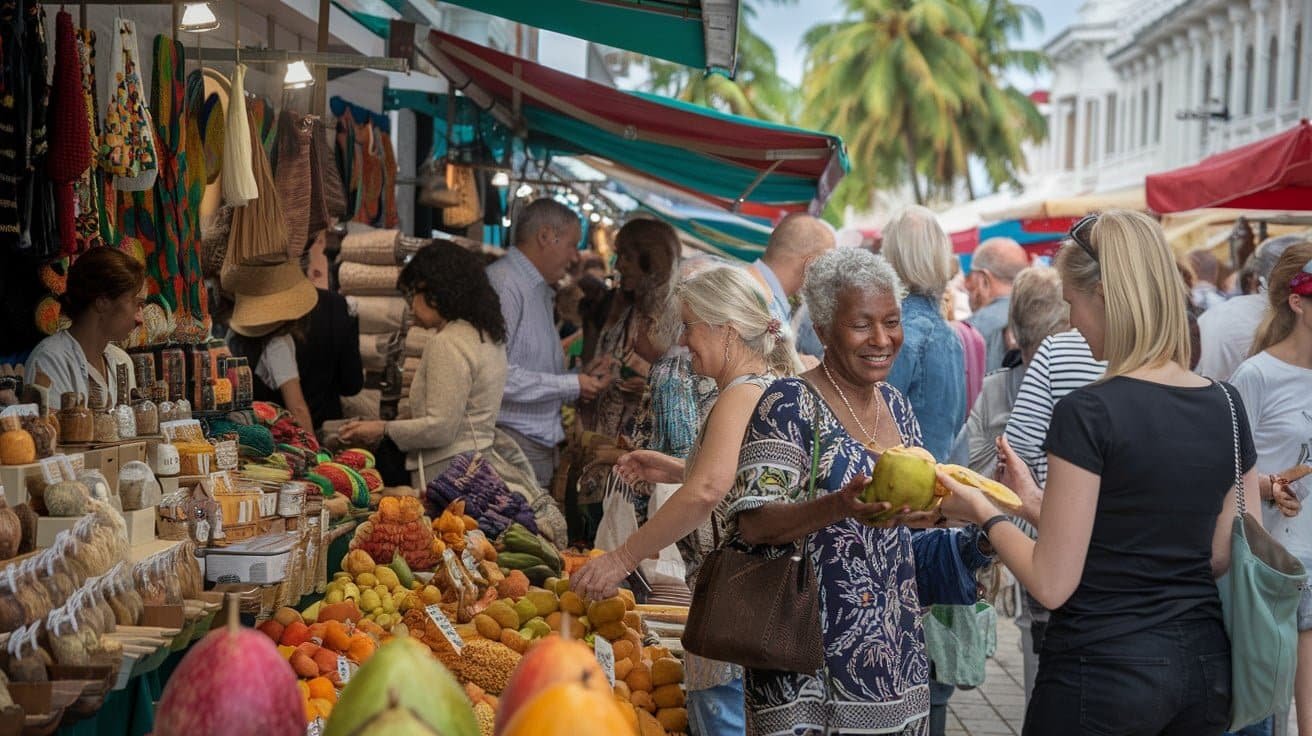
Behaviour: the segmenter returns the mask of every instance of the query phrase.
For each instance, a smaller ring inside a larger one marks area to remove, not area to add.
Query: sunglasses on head
[[[1083,217],[1072,226],[1068,233],[1070,239],[1076,243],[1095,263],[1099,263],[1098,257],[1091,245],[1091,231],[1098,220],[1099,214],[1090,214]]]

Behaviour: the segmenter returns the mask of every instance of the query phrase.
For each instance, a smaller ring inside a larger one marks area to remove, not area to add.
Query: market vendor
[[[143,265],[128,254],[110,247],[97,247],[78,257],[68,271],[65,292],[59,298],[63,314],[70,318],[72,325],[39,342],[26,364],[25,380],[28,384],[45,387],[49,390],[51,404],[57,405],[62,394],[71,392],[89,400],[93,385],[112,407],[118,395],[117,367],[127,365],[128,389],[135,388],[131,359],[126,352],[113,343],[125,341],[142,319],[142,308],[145,303],[145,271]]]
[[[319,300],[318,292],[296,263],[286,262],[275,265],[246,265],[229,268],[221,274],[222,289],[233,296],[234,306],[228,325],[231,331],[227,342],[233,355],[247,357],[255,377],[254,400],[279,404],[288,410],[301,428],[312,435],[314,429],[311,413],[302,388],[297,359],[297,342],[303,342],[309,328],[309,316]]]

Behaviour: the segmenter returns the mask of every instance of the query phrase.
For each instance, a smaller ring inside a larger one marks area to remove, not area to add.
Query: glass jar
[[[161,423],[177,420],[175,403],[169,399],[169,394],[167,384],[161,381],[155,384],[154,393],[154,399],[156,403],[159,420]]]
[[[131,357],[137,386],[153,386],[157,379],[156,372],[155,356],[149,352],[140,352],[138,353],[133,353]]]
[[[161,353],[162,365],[162,377],[168,388],[169,396],[184,396],[187,387],[186,370],[186,356],[183,349],[175,347],[166,349]]]
[[[110,443],[120,440],[118,419],[112,411],[106,410],[94,412],[94,432],[93,441],[99,443]]]
[[[65,442],[72,443],[88,443],[94,440],[95,428],[93,414],[86,405],[85,400],[76,393],[68,392],[61,395],[60,427]]]
[[[159,431],[159,416],[157,404],[148,397],[143,397],[139,391],[133,391],[134,400],[133,407],[138,435],[157,435]]]

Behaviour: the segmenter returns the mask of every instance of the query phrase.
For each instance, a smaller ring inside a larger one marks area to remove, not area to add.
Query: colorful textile
[[[150,113],[146,106],[146,97],[139,65],[139,54],[134,21],[116,18],[111,63],[113,85],[105,118],[100,158],[102,168],[115,177],[114,186],[119,191],[148,191],[153,185],[158,173],[158,162]]]
[[[386,228],[396,228],[399,224],[396,199],[396,188],[399,169],[392,140],[387,132],[380,130],[376,132],[381,146],[383,170],[382,199],[382,222],[377,225]]]
[[[181,44],[162,34],[155,37],[154,45],[151,99],[159,157],[159,176],[154,190],[157,238],[154,253],[147,253],[148,268],[160,278],[160,293],[172,311],[187,313],[183,297],[187,289],[182,276],[181,255],[184,244],[189,236],[185,223],[187,202],[182,182],[182,170],[185,160],[182,150],[185,117],[183,48]]]
[[[209,176],[201,129],[201,114],[205,99],[203,76],[198,70],[187,77],[182,125],[184,130],[183,150],[180,155],[182,178],[182,238],[179,254],[179,261],[185,285],[183,299],[190,313],[208,330],[210,322],[202,256],[202,229],[200,219],[200,205]]]
[[[55,67],[50,114],[51,133],[53,146],[46,163],[55,189],[59,238],[64,254],[77,253],[76,198],[73,186],[90,167],[92,160],[89,123],[86,113],[83,91],[82,68],[78,50],[78,44],[71,14],[61,10],[57,15]]]
[[[920,733],[929,710],[928,661],[923,640],[915,556],[909,529],[874,529],[848,518],[813,533],[806,546],[820,590],[820,610],[825,646],[825,666],[814,675],[747,670],[746,701],[752,733],[765,735],[845,732],[888,733],[914,726],[913,732]],[[737,515],[770,503],[803,503],[811,470],[812,446],[817,430],[821,448],[816,493],[836,493],[857,474],[871,475],[875,460],[863,445],[851,438],[827,405],[801,379],[780,379],[767,388],[752,416],[741,453],[736,483],[726,499],[729,539],[737,538]],[[882,382],[878,387],[907,446],[922,446],[921,431],[909,403],[896,388]],[[765,554],[792,553],[792,546],[760,550]]]
[[[73,184],[73,190],[76,201],[76,251],[81,252],[104,244],[100,229],[104,206],[100,172],[94,161]],[[100,148],[98,109],[95,99],[96,90],[95,65],[95,32],[87,29],[78,29],[77,34],[77,49],[81,75],[83,113],[87,121],[88,144],[92,152],[98,152]],[[65,243],[65,253],[68,247]]]

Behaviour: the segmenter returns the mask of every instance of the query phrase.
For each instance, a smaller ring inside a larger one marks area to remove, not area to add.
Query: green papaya
[[[399,582],[407,590],[411,588],[415,580],[413,573],[404,557],[398,552],[394,552],[394,556],[389,566],[396,574]]]

